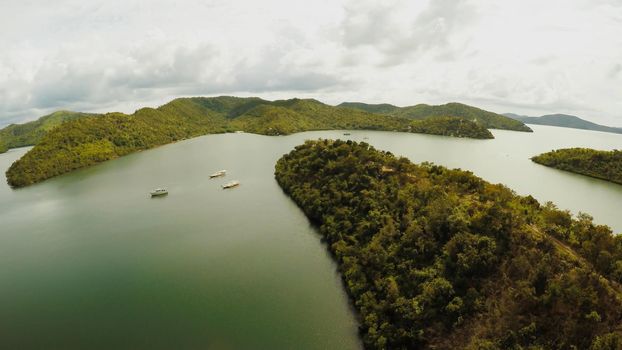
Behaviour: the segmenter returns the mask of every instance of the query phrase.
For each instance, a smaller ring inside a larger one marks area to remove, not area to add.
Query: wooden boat
[[[166,195],[168,194],[168,190],[164,188],[157,188],[150,192],[151,196],[153,197]]]
[[[227,189],[236,187],[240,185],[240,182],[236,180],[232,181],[222,185],[223,190],[224,189]]]
[[[217,172],[210,175],[210,178],[214,178],[224,176],[226,174],[226,170],[221,170]]]

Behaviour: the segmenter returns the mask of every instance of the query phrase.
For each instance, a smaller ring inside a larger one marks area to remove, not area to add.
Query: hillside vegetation
[[[359,316],[360,329],[366,349],[620,349],[622,345],[622,236],[615,236],[608,227],[594,224],[588,215],[582,214],[575,218],[551,204],[541,205],[532,197],[520,197],[502,185],[493,185],[467,172],[428,164],[415,165],[406,159],[376,150],[365,143],[322,140],[307,142],[281,158],[275,168],[276,179],[283,189],[319,227],[319,231],[337,262],[347,291]]]
[[[530,132],[533,131],[522,122],[505,116],[460,103],[450,103],[442,105],[435,105],[420,104],[413,106],[403,107],[399,107],[388,104],[369,104],[354,102],[346,102],[339,105],[341,107],[350,108],[365,111],[372,113],[389,115],[418,120],[443,116],[463,118],[463,119],[476,122],[487,128]]]
[[[611,151],[602,151],[584,148],[570,148],[551,151],[531,158],[536,163],[562,170],[589,176],[617,183],[622,185],[622,151],[617,150]]]
[[[134,152],[188,138],[206,134],[230,132],[238,130],[267,135],[281,135],[310,130],[341,129],[357,129],[417,132],[460,137],[493,138],[492,134],[480,125],[469,121],[438,118],[421,122],[399,117],[380,115],[344,108],[333,107],[314,100],[295,99],[276,101],[268,101],[256,98],[217,97],[213,98],[184,98],[174,100],[158,108],[143,108],[130,115],[119,113],[111,113],[95,117],[84,117],[67,122],[47,132],[36,146],[10,167],[7,172],[8,183],[14,187],[23,187],[80,168],[98,163]]]
[[[506,113],[503,115],[528,124],[545,125],[562,127],[586,130],[600,131],[605,132],[622,134],[622,128],[611,127],[598,124],[585,120],[575,116],[562,114],[556,114],[546,115],[539,117],[535,117],[523,116],[510,113]]]
[[[457,117],[435,117],[430,119],[411,121],[411,132],[420,133],[460,137],[464,137],[467,135],[472,138],[486,139],[490,139],[494,138],[491,132],[479,124]]]
[[[4,151],[11,148],[30,146],[37,144],[45,134],[67,121],[73,120],[90,116],[96,116],[93,114],[66,111],[58,111],[42,117],[35,121],[22,124],[12,124],[0,130],[0,153],[4,153],[2,145],[4,145]]]

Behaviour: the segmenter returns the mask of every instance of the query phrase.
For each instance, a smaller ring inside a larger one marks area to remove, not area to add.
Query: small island
[[[590,216],[584,214],[574,217],[568,212],[559,210],[551,203],[542,205],[530,196],[521,197],[502,185],[491,184],[465,171],[453,170],[427,163],[417,165],[386,152],[379,151],[367,144],[350,141],[308,141],[280,159],[275,166],[276,181],[316,225],[337,263],[347,292],[359,317],[361,335],[366,349],[615,349],[622,341],[619,323],[622,316],[622,264],[622,236],[615,236],[608,227],[594,224]]]
[[[554,150],[531,158],[536,163],[558,169],[588,176],[620,184],[622,184],[622,151],[618,150],[608,151],[604,151],[585,148],[569,148],[567,149]]]
[[[206,98],[202,97],[177,99],[157,108],[143,108],[130,115],[121,113],[110,113],[99,115],[92,115],[81,113],[59,112],[22,126],[12,125],[0,131],[13,145],[35,144],[34,148],[13,164],[6,173],[8,183],[14,188],[26,186],[63,174],[138,151],[148,149],[180,140],[209,134],[241,131],[274,136],[314,130],[352,129],[409,132],[480,139],[493,139],[493,135],[487,128],[489,119],[471,119],[472,114],[482,113],[487,117],[495,114],[465,105],[460,111],[468,110],[471,114],[467,115],[446,110],[430,109],[428,118],[379,114],[348,107],[331,106],[312,99],[297,99],[269,101],[254,97],[246,98],[222,96]],[[496,114],[496,121],[506,119],[514,123],[524,124]]]

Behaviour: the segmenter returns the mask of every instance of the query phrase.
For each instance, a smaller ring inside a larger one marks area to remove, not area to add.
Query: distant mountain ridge
[[[400,107],[389,104],[370,104],[358,102],[344,102],[337,106],[360,110],[376,114],[382,114],[420,120],[435,117],[446,116],[457,117],[476,122],[487,128],[529,132],[533,131],[522,122],[506,116],[480,109],[476,107],[454,102],[441,105],[434,105],[420,104],[412,106]]]
[[[622,128],[612,127],[602,125],[591,122],[572,115],[560,114],[551,114],[538,117],[523,116],[512,113],[505,113],[502,115],[528,124],[545,125],[570,128],[615,133],[622,134]]]
[[[407,107],[399,107],[389,104],[370,104],[354,102],[344,102],[336,107],[327,105],[312,99],[306,100],[295,99],[275,101],[268,101],[257,97],[241,98],[226,96],[200,99],[201,108],[191,108],[186,105],[183,109],[200,116],[207,110],[212,114],[217,113],[226,120],[232,120],[245,114],[256,115],[258,111],[274,118],[264,120],[260,123],[254,119],[246,117],[241,119],[256,125],[264,124],[268,121],[278,124],[280,128],[274,128],[270,131],[252,127],[248,132],[282,134],[311,129],[324,129],[333,123],[322,115],[334,115],[335,111],[344,108],[374,114],[414,120],[435,119],[435,121],[420,124],[411,131],[417,132],[451,136],[462,136],[491,139],[492,135],[485,131],[476,129],[486,128],[503,129],[519,131],[532,131],[522,122],[474,107],[458,103],[453,103],[437,106],[423,104]],[[24,124],[12,124],[0,130],[0,154],[11,148],[36,145],[46,134],[65,122],[86,117],[101,116],[101,114],[84,113],[61,110]],[[295,114],[285,110],[295,106],[305,100],[311,108],[303,113],[307,115],[301,117],[302,108],[294,109]],[[447,118],[460,118],[468,122],[459,124]],[[480,126],[470,126],[469,122],[477,122]],[[356,123],[349,123],[347,127],[356,127]],[[175,104],[185,99],[170,101]],[[313,111],[313,116],[308,115],[308,111]],[[340,115],[348,114],[343,110]],[[282,121],[277,122],[275,116]],[[234,125],[240,125],[239,120]]]

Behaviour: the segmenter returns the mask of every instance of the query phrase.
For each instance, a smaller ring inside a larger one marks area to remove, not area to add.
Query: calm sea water
[[[495,131],[495,140],[474,140],[400,133],[351,131],[349,137],[338,131],[310,132],[281,137],[235,134],[206,136],[138,153],[15,191],[0,183],[0,345],[4,348],[70,348],[299,349],[360,349],[355,320],[333,263],[318,235],[303,214],[282,192],[273,178],[273,167],[278,158],[306,139],[327,138],[348,138],[366,142],[417,162],[424,161],[467,169],[492,182],[501,182],[521,194],[530,194],[542,201],[550,200],[575,213],[582,210],[594,216],[596,221],[622,232],[622,186],[533,164],[528,157],[556,148],[579,146],[601,149],[622,148],[622,135],[540,126],[534,126],[535,134]],[[27,150],[19,149],[0,155],[0,169],[5,169]],[[165,185],[171,193],[163,198],[149,198],[148,191]],[[232,190],[221,190],[220,185],[235,178],[243,184]],[[225,178],[210,180],[208,175],[223,168],[229,170]]]

